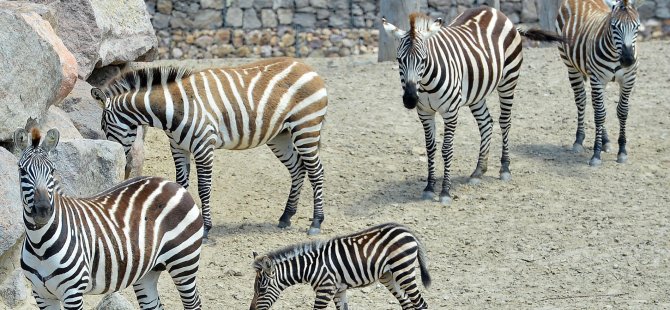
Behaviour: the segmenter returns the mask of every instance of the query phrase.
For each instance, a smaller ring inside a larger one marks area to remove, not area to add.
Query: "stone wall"
[[[146,0],[148,10],[152,16],[152,22],[159,39],[159,58],[169,58],[182,59],[222,57],[319,56],[342,56],[377,52],[379,9],[377,0]],[[642,33],[642,38],[670,33],[670,0],[648,0],[638,9],[643,20],[651,20],[650,29]],[[447,22],[468,8],[489,2],[494,0],[420,0],[421,11],[435,17],[443,17]],[[501,0],[501,10],[515,23],[538,24],[537,8],[542,0]]]

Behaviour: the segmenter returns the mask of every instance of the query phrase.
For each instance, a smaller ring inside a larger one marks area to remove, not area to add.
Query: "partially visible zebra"
[[[47,154],[56,147],[59,141],[59,132],[55,129],[49,130],[40,146],[41,135],[38,129],[33,129],[30,135],[22,128],[14,133],[14,144],[23,151],[18,164],[26,235],[21,254],[21,265],[26,277],[32,284],[33,294],[40,309],[61,309],[60,301],[64,303],[65,309],[82,309],[84,294],[104,294],[120,290],[133,285],[141,309],[162,309],[156,283],[162,270],[167,270],[175,283],[185,309],[201,309],[201,302],[196,286],[196,273],[198,269],[203,233],[203,224],[199,209],[187,191],[176,183],[154,177],[141,177],[128,180],[90,198],[73,198],[61,194],[59,186],[54,179],[54,167]]]
[[[254,296],[250,306],[250,310],[265,310],[270,308],[284,289],[296,284],[310,284],[317,293],[313,309],[325,309],[332,300],[338,310],[348,309],[346,289],[368,286],[378,280],[397,298],[403,309],[428,309],[427,304],[422,297],[416,280],[415,264],[418,260],[423,286],[429,288],[430,280],[425,250],[416,236],[406,227],[393,223],[387,223],[345,236],[337,237],[327,241],[318,241],[290,246],[255,259],[253,266],[256,271],[254,287]]]
[[[496,89],[498,91],[501,113],[499,120],[502,133],[502,150],[500,174],[501,180],[511,180],[508,138],[511,122],[511,112],[515,89],[522,61],[521,34],[533,40],[550,41],[561,41],[558,35],[536,29],[518,30],[504,14],[492,8],[480,7],[467,10],[444,28],[441,17],[434,21],[428,16],[420,13],[412,13],[409,17],[410,29],[406,32],[382,19],[385,31],[398,40],[397,57],[401,82],[404,91],[403,98],[404,106],[409,109],[417,108],[418,115],[423,125],[428,158],[428,179],[423,195],[423,199],[433,199],[436,180],[434,159],[436,151],[435,132],[435,114],[440,114],[445,124],[442,151],[444,162],[444,178],[439,200],[444,204],[449,204],[451,180],[449,173],[453,155],[453,141],[459,109],[464,106],[469,107],[478,124],[481,138],[478,163],[470,178],[471,185],[479,183],[488,166],[488,153],[491,140],[493,122],[484,98]]]
[[[604,99],[604,88],[609,81],[617,81],[620,91],[617,109],[617,116],[619,120],[619,130],[617,163],[627,162],[626,139],[626,126],[629,98],[635,84],[637,68],[637,49],[635,44],[640,22],[638,12],[629,0],[616,1],[610,8],[601,0],[566,0],[560,9],[556,23],[557,30],[565,36],[565,42],[559,46],[560,55],[568,69],[568,74],[578,111],[576,137],[572,148],[576,152],[584,152],[583,141],[585,137],[584,123],[586,100],[585,79],[590,83],[595,125],[595,138],[593,154],[589,164],[594,167],[601,164],[601,151],[609,152],[611,145],[604,125],[606,115]]]
[[[212,226],[210,208],[211,178],[214,150],[220,148],[239,150],[248,149],[267,144],[276,156],[288,168],[292,181],[289,196],[283,213],[279,220],[279,227],[291,226],[291,217],[295,214],[304,178],[307,173],[313,188],[314,206],[313,218],[308,234],[317,234],[324,219],[323,209],[323,169],[319,155],[321,131],[327,107],[327,93],[322,78],[308,66],[292,58],[277,58],[257,62],[237,67],[209,69],[197,72],[191,72],[182,68],[161,67],[128,72],[103,90],[92,88],[92,96],[104,105],[102,126],[109,140],[120,142],[128,153],[134,140],[137,126],[147,125],[161,129],[168,135],[175,165],[177,182],[187,188],[189,184],[190,154],[194,155],[198,178],[198,188],[205,225],[205,238]]]

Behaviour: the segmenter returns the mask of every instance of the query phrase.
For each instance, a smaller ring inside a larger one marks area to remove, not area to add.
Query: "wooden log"
[[[380,16],[386,18],[387,21],[404,30],[409,30],[409,15],[410,13],[419,11],[419,1],[415,0],[380,0]],[[380,21],[379,26],[380,31],[379,38],[378,62],[389,61],[395,61],[397,53],[395,39],[386,33]]]

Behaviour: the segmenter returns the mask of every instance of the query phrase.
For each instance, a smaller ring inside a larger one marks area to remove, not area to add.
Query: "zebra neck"
[[[164,109],[157,110],[164,106],[161,104],[150,105],[145,99],[149,99],[150,93],[162,91],[155,86],[153,89],[141,90],[136,93],[133,91],[129,91],[128,93],[120,94],[118,100],[114,106],[113,110],[118,118],[124,123],[133,127],[144,125],[148,125],[153,127],[162,128],[162,118],[164,117],[165,113]]]
[[[613,39],[613,34],[610,26],[611,14],[608,14],[601,22],[599,26],[599,31],[596,31],[593,38],[594,42],[592,51],[593,55],[591,56],[601,59],[614,60],[618,59],[617,50],[614,44]]]
[[[313,272],[315,265],[319,265],[315,261],[313,255],[307,254],[302,254],[277,263],[277,279],[281,289],[282,290],[290,286],[297,284],[311,284],[318,273]]]

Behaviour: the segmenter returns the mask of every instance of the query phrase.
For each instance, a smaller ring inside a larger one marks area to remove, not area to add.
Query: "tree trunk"
[[[409,15],[410,13],[419,11],[419,0],[380,0],[380,16],[386,18],[386,20],[404,31],[409,29]],[[380,26],[378,57],[378,62],[388,61],[392,61],[396,59],[396,46],[395,39],[386,33],[380,21]]]
[[[545,30],[552,31],[556,31],[555,25],[558,12],[563,0],[542,0],[538,2],[538,15],[541,28]]]

